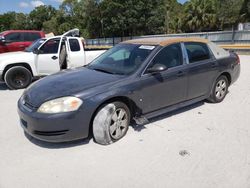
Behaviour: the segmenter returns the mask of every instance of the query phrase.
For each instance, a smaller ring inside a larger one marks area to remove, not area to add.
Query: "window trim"
[[[76,52],[80,52],[81,50],[81,45],[79,44],[79,40],[75,38],[69,38],[68,40],[70,52],[74,52],[72,53]],[[79,47],[79,50],[75,51],[72,51],[71,46],[70,40],[71,41],[72,40],[76,40]]]
[[[141,74],[141,77],[148,75],[152,75],[150,73],[146,73],[146,69],[147,70],[149,66],[158,54],[163,50],[168,47],[172,45],[179,44],[181,48],[182,58],[183,64],[175,67],[168,68],[167,70],[163,71],[164,72],[168,72],[166,71],[172,70],[178,67],[178,68],[182,66],[184,66],[189,63],[189,62],[190,61],[186,61],[186,57],[187,59],[188,60],[188,56],[187,58],[184,50],[183,47],[184,43],[183,45],[182,42],[178,42],[176,43],[172,43],[168,45],[164,46],[158,51],[154,54],[154,55],[150,60],[147,65],[143,70]],[[184,47],[185,49],[185,46]]]
[[[45,41],[44,42],[39,48],[40,51],[42,47],[50,40],[59,40],[59,44],[58,49],[56,53],[42,53],[38,55],[46,55],[51,54],[49,55],[54,54],[59,54],[59,50],[61,46],[62,38],[58,37],[54,38],[50,38]]]
[[[183,42],[184,47],[186,56],[187,56],[187,60],[188,64],[191,64],[190,65],[199,63],[206,62],[210,60],[213,60],[214,58],[213,52],[212,54],[210,47],[209,49],[209,47],[207,43],[201,42],[197,42],[193,41],[195,42]],[[209,52],[209,59],[206,59],[197,61],[190,63],[189,56],[188,55],[186,46],[185,44],[187,43],[193,43],[206,45]]]
[[[11,33],[6,33],[8,34],[4,35],[5,40],[10,41],[8,43],[22,42],[23,42],[24,36],[23,38],[22,32],[9,32]],[[19,34],[19,36],[20,40],[9,40],[5,38],[8,37],[8,35],[12,35],[13,34]]]

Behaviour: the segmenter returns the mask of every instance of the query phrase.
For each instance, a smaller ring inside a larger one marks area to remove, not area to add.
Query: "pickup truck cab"
[[[45,37],[45,33],[41,31],[27,30],[7,30],[9,31],[4,31],[0,33],[0,53],[12,52],[17,51],[23,51],[24,49],[32,44],[32,42],[40,38],[44,38]]]
[[[74,29],[60,36],[51,37],[47,39],[43,38],[37,40],[30,46],[24,51],[18,52],[12,52],[0,54],[0,79],[5,82],[7,86],[11,89],[19,89],[26,88],[32,82],[33,78],[46,76],[57,72],[61,70],[66,69],[80,67],[87,64],[98,55],[105,51],[100,51],[94,54],[93,53],[87,57],[84,48],[83,40],[78,36],[79,30]]]

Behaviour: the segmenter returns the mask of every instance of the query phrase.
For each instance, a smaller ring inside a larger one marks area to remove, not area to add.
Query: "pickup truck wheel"
[[[98,143],[103,145],[107,145],[117,141],[119,140],[126,135],[130,121],[130,111],[129,109],[124,103],[120,102],[114,102],[104,106],[99,110],[94,118],[93,123],[93,132],[94,140]]]
[[[210,102],[215,103],[219,103],[223,101],[227,94],[228,90],[229,83],[227,77],[222,75],[223,76],[221,76],[217,79],[215,83],[211,94],[209,98],[208,99]]]
[[[17,66],[15,67],[9,68],[5,74],[4,79],[6,84],[9,88],[14,90],[15,89],[22,89],[27,87],[31,83],[32,79],[32,75],[30,71],[26,68],[21,66]]]

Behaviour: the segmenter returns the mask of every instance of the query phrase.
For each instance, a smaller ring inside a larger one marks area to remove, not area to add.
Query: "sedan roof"
[[[136,44],[149,45],[157,45],[164,46],[175,43],[182,42],[197,42],[208,43],[208,40],[201,38],[188,38],[180,37],[176,38],[170,37],[172,38],[162,37],[158,37],[154,38],[142,38],[138,39],[130,40],[123,42],[124,43]]]

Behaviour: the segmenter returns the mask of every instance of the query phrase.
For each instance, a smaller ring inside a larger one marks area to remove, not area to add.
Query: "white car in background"
[[[79,29],[73,29],[60,36],[51,37],[47,39],[45,38],[39,39],[36,41],[24,51],[16,52],[12,52],[0,54],[0,80],[5,82],[7,86],[11,89],[19,89],[26,88],[32,81],[35,78],[49,75],[65,69],[70,69],[83,66],[87,64],[104,52],[104,50],[96,51],[85,52],[84,47],[84,43],[83,39],[79,37]]]

